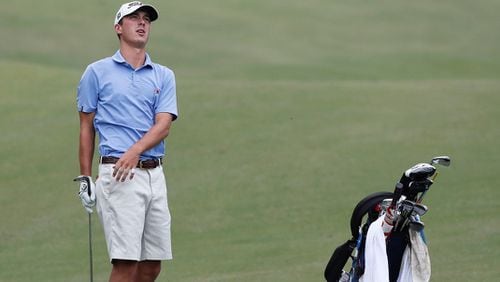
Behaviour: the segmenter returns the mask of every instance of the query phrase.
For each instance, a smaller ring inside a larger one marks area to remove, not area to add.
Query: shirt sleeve
[[[155,109],[155,114],[160,113],[169,113],[173,115],[173,120],[176,120],[178,116],[177,100],[176,93],[176,88],[175,75],[170,69],[167,73],[165,83],[160,92],[157,105]]]
[[[95,112],[97,108],[98,94],[99,93],[98,86],[98,80],[96,75],[91,66],[88,66],[82,76],[77,89],[77,108],[79,112],[83,112],[88,113]]]

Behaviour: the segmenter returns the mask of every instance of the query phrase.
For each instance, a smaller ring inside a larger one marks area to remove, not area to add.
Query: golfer
[[[78,86],[77,100],[80,122],[79,151],[80,174],[80,195],[87,212],[91,213],[94,203],[102,224],[112,268],[109,281],[154,281],[160,273],[162,260],[172,259],[170,226],[171,219],[167,201],[167,188],[162,166],[165,162],[165,147],[164,140],[169,134],[172,122],[178,117],[175,80],[173,72],[167,67],[153,63],[145,48],[150,34],[151,23],[158,18],[158,11],[152,6],[136,1],[121,5],[114,20],[114,28],[119,40],[119,50],[112,56],[95,62],[89,65],[83,74]],[[91,176],[96,133],[98,137],[99,165],[95,186]]]

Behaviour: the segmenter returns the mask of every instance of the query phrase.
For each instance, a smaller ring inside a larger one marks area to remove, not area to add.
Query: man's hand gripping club
[[[83,205],[86,210],[89,214],[93,212],[92,208],[94,207],[96,203],[95,190],[95,185],[90,176],[88,176],[80,175],[73,180],[75,181],[79,181],[80,183],[79,193],[78,193],[81,199]]]

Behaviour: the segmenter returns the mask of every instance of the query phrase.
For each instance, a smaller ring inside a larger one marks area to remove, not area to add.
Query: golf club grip
[[[395,187],[394,194],[391,204],[391,207],[395,207],[397,202],[401,196],[402,195],[403,185],[401,182],[398,182]]]
[[[91,180],[88,178],[86,178],[87,186],[88,184],[87,189],[87,193],[90,198],[92,192],[91,189]]]

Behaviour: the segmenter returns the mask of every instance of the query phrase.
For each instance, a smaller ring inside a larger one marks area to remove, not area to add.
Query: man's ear
[[[116,33],[118,34],[116,35],[121,35],[122,33],[122,26],[119,24],[115,24],[114,28]]]

